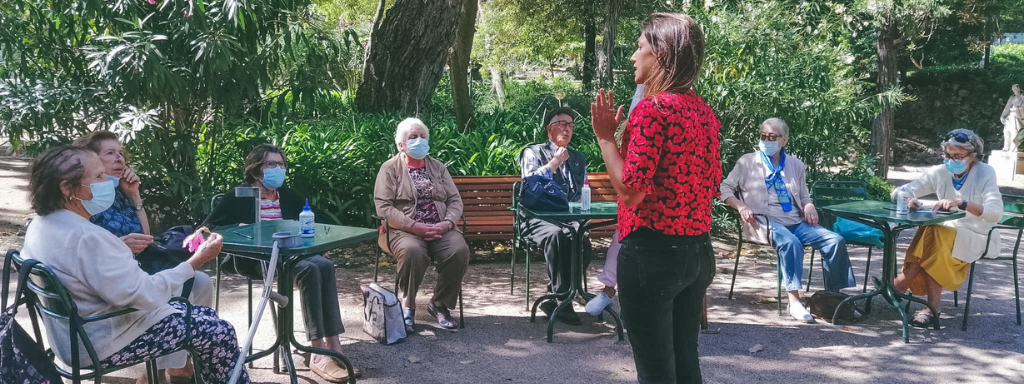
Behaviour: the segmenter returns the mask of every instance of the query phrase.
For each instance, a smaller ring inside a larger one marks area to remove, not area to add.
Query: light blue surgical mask
[[[947,170],[948,170],[955,175],[958,175],[966,171],[968,166],[967,161],[963,160],[945,159],[943,162]]]
[[[426,157],[429,151],[429,144],[428,139],[424,138],[414,138],[416,139],[411,139],[406,142],[407,151],[406,153],[411,157],[415,159],[422,159]]]
[[[263,169],[263,177],[261,181],[263,185],[268,189],[275,190],[281,187],[285,181],[286,171],[284,168],[278,167],[270,168]]]
[[[94,216],[107,210],[113,205],[115,198],[115,189],[116,185],[110,177],[105,181],[89,184],[92,195],[90,200],[79,199],[90,216]]]
[[[760,141],[758,146],[760,151],[764,152],[768,156],[773,156],[778,153],[781,148],[778,141]]]

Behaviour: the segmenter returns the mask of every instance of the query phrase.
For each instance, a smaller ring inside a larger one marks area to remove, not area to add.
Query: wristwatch
[[[143,204],[139,203],[140,204],[133,204],[132,207],[137,211],[142,211],[143,209]]]
[[[968,201],[966,200],[962,200],[958,207],[961,210],[966,210],[968,205]]]
[[[448,222],[449,230],[454,230],[455,228],[455,223],[450,220],[444,220]]]

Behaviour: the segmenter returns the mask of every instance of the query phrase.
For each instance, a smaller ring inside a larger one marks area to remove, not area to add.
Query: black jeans
[[[300,299],[308,340],[315,340],[338,335],[345,331],[342,322],[335,273],[335,267],[332,261],[320,255],[316,255],[297,262],[293,269],[295,285],[299,288]]]
[[[709,235],[687,236],[664,235],[647,229],[639,229],[622,241],[618,262],[618,285],[622,318],[631,344],[640,383],[702,383],[697,346],[703,294],[715,275],[715,261]]]

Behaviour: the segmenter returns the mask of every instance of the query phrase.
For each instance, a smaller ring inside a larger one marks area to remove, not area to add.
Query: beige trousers
[[[392,229],[390,233],[390,248],[385,233],[381,233],[378,242],[383,249],[393,253],[397,260],[397,281],[404,306],[415,310],[409,303],[414,302],[425,273],[430,263],[435,262],[438,275],[437,281],[431,301],[441,303],[448,308],[455,308],[463,277],[467,271],[470,253],[468,246],[462,234],[453,230],[444,234],[440,239],[428,242],[411,233]]]

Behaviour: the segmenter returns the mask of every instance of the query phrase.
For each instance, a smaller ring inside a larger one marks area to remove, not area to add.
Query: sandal
[[[415,311],[412,309],[403,309],[403,318],[407,335],[411,335],[411,334],[415,333],[415,328],[414,315]]]
[[[919,328],[931,328],[933,323],[932,322],[933,320],[937,320],[934,315],[928,312],[924,312],[923,310],[915,313],[913,317],[910,322],[911,326]]]
[[[439,324],[442,328],[449,329],[453,329],[458,328],[458,322],[455,321],[450,312],[444,305],[437,306],[432,302],[427,306],[428,313],[437,318]]]

